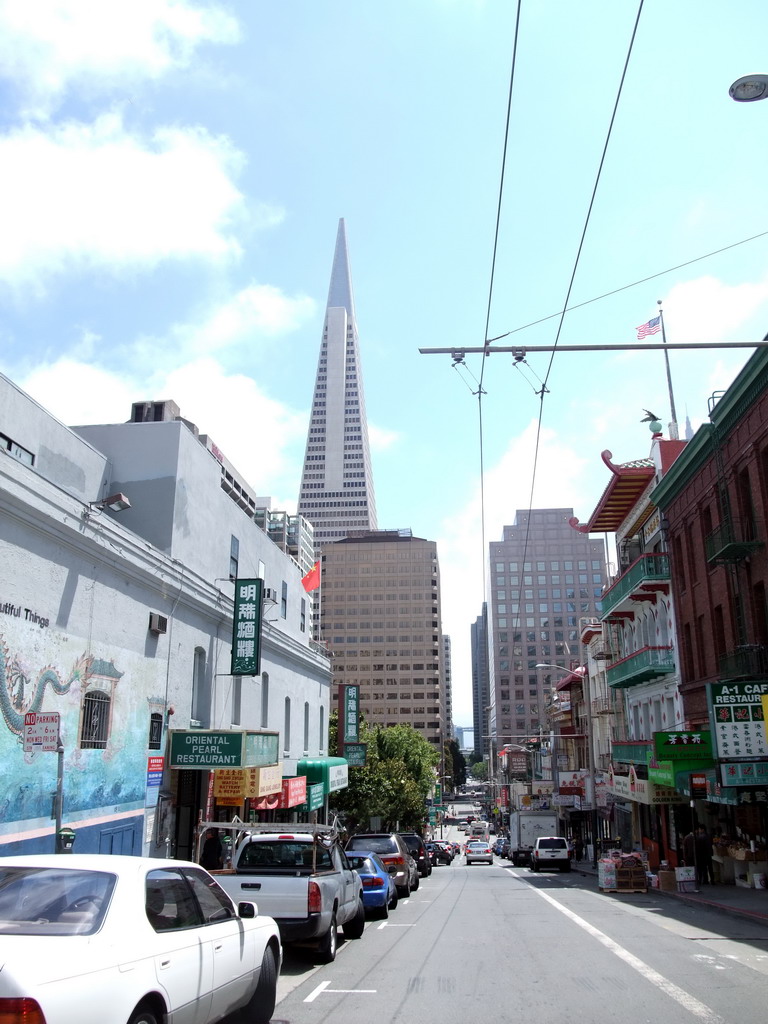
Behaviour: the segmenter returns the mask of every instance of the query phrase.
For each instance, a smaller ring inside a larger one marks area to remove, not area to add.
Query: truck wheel
[[[365,925],[365,910],[362,900],[360,900],[354,916],[343,924],[343,929],[344,937],[348,939],[358,939],[362,937]]]
[[[257,986],[250,1000],[243,1009],[243,1019],[250,1024],[267,1024],[272,1019],[276,1003],[276,998],[278,974],[275,950],[269,945],[265,950],[263,958]]]
[[[570,872],[571,870],[571,865],[569,862],[568,864],[562,865],[560,869],[562,873],[563,872]]]
[[[331,919],[331,923],[329,929],[319,942],[318,951],[322,962],[326,963],[330,963],[334,961],[336,957],[337,947],[337,922],[335,912]]]

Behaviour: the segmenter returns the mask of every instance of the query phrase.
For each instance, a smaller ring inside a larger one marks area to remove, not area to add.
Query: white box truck
[[[554,811],[522,810],[512,811],[510,817],[510,845],[507,857],[516,867],[531,864],[531,854],[537,838],[558,835],[559,827],[557,816]]]

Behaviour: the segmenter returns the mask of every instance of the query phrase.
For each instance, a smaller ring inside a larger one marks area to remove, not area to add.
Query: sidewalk
[[[768,890],[757,890],[733,885],[716,884],[703,886],[701,890],[691,893],[672,892],[653,888],[647,892],[657,894],[686,902],[692,905],[697,905],[717,910],[723,913],[768,926]],[[590,862],[573,863],[573,871],[593,877],[597,877],[597,871]]]

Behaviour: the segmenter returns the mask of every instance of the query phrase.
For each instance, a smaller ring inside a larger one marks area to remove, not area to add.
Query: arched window
[[[111,701],[109,695],[101,691],[91,690],[84,696],[83,703],[80,743],[80,747],[84,749],[103,749],[107,747]]]
[[[284,754],[288,756],[291,746],[291,701],[290,697],[285,697],[284,716],[283,743]]]
[[[262,675],[261,706],[261,728],[268,728],[269,708],[269,675],[265,671]]]
[[[148,748],[156,750],[161,748],[162,728],[162,714],[154,711],[150,716],[149,736],[148,743]]]

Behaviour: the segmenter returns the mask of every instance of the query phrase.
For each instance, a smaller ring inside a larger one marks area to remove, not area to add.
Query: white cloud
[[[377,452],[381,452],[389,449],[402,440],[402,434],[396,431],[378,426],[368,421],[369,442],[372,451]]]
[[[31,113],[43,115],[61,98],[70,84],[98,83],[101,87],[148,79],[156,79],[173,69],[188,66],[200,45],[207,42],[232,44],[240,37],[237,21],[218,4],[191,4],[185,0],[131,0],[116,2],[108,0],[0,0],[0,72],[13,78],[21,90]]]
[[[674,285],[664,303],[664,313],[668,342],[717,342],[730,339],[742,341],[761,340],[764,332],[757,338],[734,336],[736,332],[744,328],[757,311],[768,302],[768,275],[761,280],[733,285],[727,284],[713,276],[705,276]]]
[[[200,323],[175,325],[172,332],[176,339],[191,351],[208,353],[228,348],[245,341],[252,341],[255,337],[272,338],[297,329],[315,316],[317,304],[309,296],[290,297],[274,286],[252,283],[206,314]]]
[[[18,382],[19,386],[66,425],[77,425],[126,422],[129,418],[132,404],[137,401],[171,399],[179,405],[182,417],[195,423],[203,434],[208,434],[259,496],[274,496],[276,508],[295,509],[299,485],[300,465],[297,461],[296,447],[303,444],[306,432],[306,413],[296,411],[265,395],[251,379],[239,374],[227,374],[214,359],[200,359],[167,373],[158,373],[148,379],[143,372],[134,376],[124,372],[117,374],[71,358],[62,358],[53,363],[40,366]]]
[[[167,259],[223,260],[239,255],[240,247],[232,232],[233,221],[243,213],[243,198],[231,179],[241,160],[229,142],[200,128],[160,128],[145,139],[126,133],[119,115],[104,115],[90,125],[68,122],[46,133],[28,125],[0,139],[0,279],[12,284],[41,286],[47,275],[100,266],[110,268],[150,268]]]

